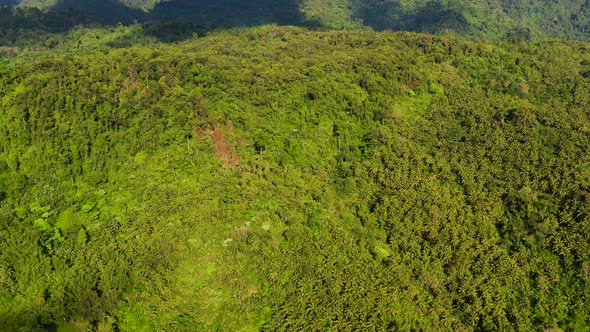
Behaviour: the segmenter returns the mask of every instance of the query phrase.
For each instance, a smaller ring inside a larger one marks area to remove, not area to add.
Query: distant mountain
[[[107,1],[94,0],[0,0],[0,6],[36,7],[46,11],[77,10],[98,21],[110,23],[140,21],[177,21],[190,22],[209,29],[248,26],[272,23],[283,25],[293,25],[316,26],[337,29],[405,30],[431,33],[452,32],[464,35],[494,39],[506,37],[522,37],[528,39],[551,37],[586,39],[590,36],[590,0],[543,1],[523,0],[508,1],[504,0],[469,1],[465,0],[252,0],[114,0]]]
[[[446,31],[452,31],[460,34],[480,37],[497,38],[509,36],[518,36],[527,38],[552,37],[587,38],[590,34],[590,1],[582,0],[546,1],[524,0],[491,0],[479,1],[457,0],[432,0],[428,1],[412,0],[304,0],[302,6],[305,13],[316,18],[322,25],[330,27],[340,27],[344,18],[352,24],[357,23],[378,30],[404,30],[435,33]],[[339,17],[334,17],[334,12],[340,13]]]
[[[87,0],[78,1],[70,0],[72,1],[50,0],[0,0],[0,5],[16,6],[23,7],[34,7],[42,9],[48,9],[59,5],[66,2],[69,5],[79,5],[84,6],[89,4],[94,5],[93,2],[99,3],[99,1]],[[108,0],[104,1],[100,1],[107,4],[120,4],[126,7],[147,10],[152,9],[157,4],[164,1],[160,0]]]

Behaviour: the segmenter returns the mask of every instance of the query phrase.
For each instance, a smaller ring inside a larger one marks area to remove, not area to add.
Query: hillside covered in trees
[[[33,8],[47,12],[70,13],[61,17],[65,25],[71,24],[72,13],[83,14],[87,22],[97,22],[110,24],[139,22],[164,23],[167,29],[172,22],[185,24],[183,28],[199,33],[224,28],[255,26],[266,24],[293,25],[353,30],[360,29],[407,31],[434,33],[449,32],[478,38],[495,39],[513,37],[534,40],[549,38],[586,39],[590,38],[590,3],[585,0],[546,1],[532,0],[493,0],[479,1],[457,0],[250,0],[120,0],[113,1],[92,0],[0,0],[0,5],[15,7],[25,10]]]
[[[303,28],[269,26],[221,31],[169,45],[145,38],[143,25],[104,30],[85,28],[69,32],[58,43],[4,57],[0,69],[0,331],[39,331],[53,328],[112,331],[451,330],[584,330],[590,323],[590,43],[570,41],[488,42],[404,32],[312,31]]]

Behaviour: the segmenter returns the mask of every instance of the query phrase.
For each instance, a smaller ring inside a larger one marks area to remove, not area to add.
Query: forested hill
[[[342,29],[400,30],[436,33],[448,31],[464,35],[492,39],[511,37],[538,39],[558,37],[570,39],[587,39],[590,35],[590,3],[584,0],[545,1],[533,0],[516,0],[512,1],[498,0],[475,1],[465,0],[434,0],[430,1],[408,0],[199,0],[122,0],[114,1],[92,0],[0,0],[0,4],[23,7],[34,7],[49,11],[75,11],[84,13],[93,20],[110,23],[140,21],[169,21],[191,23],[195,32],[208,31],[219,28],[251,26],[265,24],[298,25]]]
[[[488,43],[414,33],[311,31],[295,27],[266,26],[215,33],[174,45],[160,44],[94,51],[81,55],[59,53],[16,65],[12,61],[0,68],[0,331],[77,330],[121,331],[440,330],[585,330],[590,324],[590,46],[582,42]]]

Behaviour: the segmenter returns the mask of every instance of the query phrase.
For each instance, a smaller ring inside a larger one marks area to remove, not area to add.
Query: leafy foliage
[[[396,330],[533,330],[555,328],[579,331],[590,324],[590,180],[589,45],[583,42],[491,43],[413,33],[313,31],[292,27],[267,26],[214,33],[176,45],[154,44],[120,48],[104,47],[82,53],[65,52],[61,43],[52,52],[16,59],[0,67],[0,326],[4,330],[26,330],[68,326],[122,330]]]

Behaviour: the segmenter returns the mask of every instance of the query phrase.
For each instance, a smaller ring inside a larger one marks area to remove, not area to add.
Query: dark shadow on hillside
[[[20,28],[27,29],[36,29],[54,33],[65,32],[77,26],[84,25],[95,25],[112,26],[119,23],[128,24],[135,22],[144,23],[144,30],[147,35],[153,36],[164,42],[171,42],[189,38],[195,33],[202,35],[210,31],[224,28],[249,27],[267,24],[309,26],[309,22],[304,22],[298,7],[298,0],[177,0],[162,2],[149,12],[129,7],[119,1],[91,0],[59,0],[57,4],[43,12],[33,8],[0,8],[0,30],[13,31]]]
[[[210,31],[221,29],[258,26],[267,24],[308,26],[303,20],[298,7],[297,0],[256,0],[252,1],[234,0],[177,0],[160,3],[144,17],[145,32],[163,41],[175,41],[190,37],[193,33],[204,34]]]
[[[253,26],[274,23],[281,25],[297,25],[302,24],[301,17],[298,6],[297,0],[253,0],[249,1],[239,0],[177,0],[175,1],[169,1],[158,4],[146,17],[150,20],[161,20],[168,21],[173,20],[177,21],[199,23],[203,26],[209,29]]]
[[[123,4],[118,0],[114,1],[102,0],[59,0],[56,5],[50,8],[49,12],[75,12],[80,13],[86,16],[86,18],[92,22],[105,24],[130,23],[134,21],[140,21],[144,18],[145,14],[144,12],[138,9],[131,8]]]
[[[448,7],[437,1],[431,1],[411,13],[405,12],[398,2],[390,1],[367,1],[364,6],[358,7],[355,14],[356,17],[362,19],[364,24],[378,31],[386,30],[409,31],[428,33],[438,33],[447,30],[451,30],[459,32],[466,32],[469,28],[469,23],[462,13],[457,9]]]
[[[33,40],[44,32],[55,33],[65,32],[73,28],[78,25],[87,23],[88,19],[84,14],[76,12],[43,12],[39,9],[33,8],[21,9],[23,8],[0,7],[0,46],[9,46],[14,44],[20,40]]]
[[[105,26],[114,25],[119,22],[128,23],[141,19],[145,15],[142,11],[131,9],[117,2],[88,0],[87,5],[81,6],[79,1],[69,0],[60,0],[57,4],[43,11],[36,8],[17,8],[5,6],[0,7],[0,46],[11,45],[20,39],[29,40],[44,33],[63,33],[84,25],[96,25]]]

